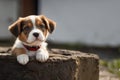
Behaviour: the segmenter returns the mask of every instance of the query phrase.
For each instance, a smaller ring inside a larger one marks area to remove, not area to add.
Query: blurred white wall
[[[54,20],[57,22],[57,26],[56,31],[52,34],[53,35],[49,38],[53,40],[51,41],[64,42],[73,42],[71,43],[78,42],[83,43],[89,45],[94,45],[103,46],[105,45],[116,46],[120,45],[120,0],[41,0],[41,2],[39,8],[41,12],[41,13]]]
[[[15,21],[18,15],[18,0],[0,0],[0,39],[9,39],[11,36],[11,34],[8,30],[8,26],[14,21]]]

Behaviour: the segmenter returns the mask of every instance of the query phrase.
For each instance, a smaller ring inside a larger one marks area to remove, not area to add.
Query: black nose
[[[34,38],[35,37],[38,37],[39,35],[39,33],[33,33]]]

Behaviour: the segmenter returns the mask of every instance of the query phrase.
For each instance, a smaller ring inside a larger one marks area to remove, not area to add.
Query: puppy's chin
[[[31,46],[40,46],[42,42],[43,41],[37,40],[36,40],[32,42],[22,42],[26,45]]]

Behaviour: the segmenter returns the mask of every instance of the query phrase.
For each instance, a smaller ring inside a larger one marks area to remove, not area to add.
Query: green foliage
[[[110,72],[111,72],[118,75],[120,78],[120,59],[114,59],[116,60],[108,61],[100,60],[100,65],[106,66]]]
[[[107,61],[101,60],[100,61],[100,65],[107,67]]]
[[[115,59],[115,60],[108,62],[108,66],[107,66],[110,72],[117,74],[120,76],[120,59]]]

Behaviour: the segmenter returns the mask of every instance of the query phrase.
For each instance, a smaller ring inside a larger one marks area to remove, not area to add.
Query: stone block
[[[16,61],[16,57],[11,55],[8,51],[6,52],[3,49],[2,52],[0,54],[0,80],[98,80],[99,78],[99,57],[97,55],[93,54],[89,54],[78,51],[74,51],[61,49],[52,49],[48,52],[50,53],[50,57],[47,62],[43,62],[43,63],[37,61],[33,58],[29,60],[31,61],[26,65],[21,65]]]

